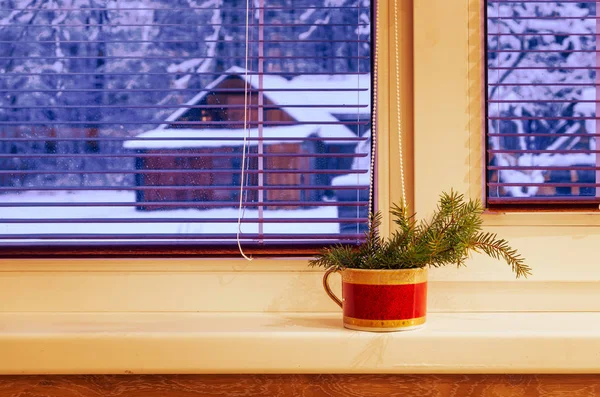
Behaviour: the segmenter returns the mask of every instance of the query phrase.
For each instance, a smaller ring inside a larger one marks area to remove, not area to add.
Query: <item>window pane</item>
[[[157,240],[235,244],[239,211],[240,186],[243,182],[242,239],[248,243],[357,241],[365,230],[368,198],[371,119],[371,1],[253,0],[248,14],[245,1],[102,0],[50,1],[9,0],[0,4],[0,244],[54,242]]]
[[[598,63],[597,40],[599,21],[597,17],[597,3],[555,1],[533,2],[494,1],[487,0],[488,178],[488,196],[491,202],[498,198],[517,198],[522,200],[549,199],[553,201],[596,199],[599,195],[596,185],[599,160],[596,145],[596,110],[599,106],[597,90],[597,67]]]

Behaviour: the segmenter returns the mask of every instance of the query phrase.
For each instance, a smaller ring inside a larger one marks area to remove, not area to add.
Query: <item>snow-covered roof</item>
[[[345,75],[302,75],[294,78],[287,82],[289,88],[294,89],[303,89],[310,88],[335,90],[333,91],[310,92],[312,91],[301,92],[283,93],[289,95],[290,104],[292,100],[298,101],[301,94],[302,103],[313,105],[327,105],[331,107],[322,108],[331,114],[348,115],[369,114],[371,110],[371,78],[370,74],[353,75],[343,74]],[[354,90],[358,88],[362,91],[336,91],[336,89],[349,89]],[[340,105],[345,105],[350,107],[340,107]],[[361,106],[368,105],[365,107],[356,107]]]
[[[304,124],[289,126],[271,126],[263,128],[263,136],[270,138],[305,138],[311,135],[321,137],[325,141],[329,138],[356,138],[355,134],[344,124],[335,124],[339,121],[334,115],[368,114],[370,110],[370,75],[313,75],[299,76],[291,80],[275,75],[263,75],[263,87],[267,98],[297,121]],[[251,88],[258,89],[258,79],[256,75],[246,73],[245,69],[238,67],[232,67],[225,73],[205,87],[202,91],[187,102],[185,106],[172,113],[157,129],[140,134],[135,140],[125,141],[124,148],[132,149],[190,148],[230,146],[242,145],[242,141],[224,141],[219,138],[243,138],[245,132],[241,129],[182,129],[168,128],[170,122],[174,122],[186,113],[190,106],[196,105],[214,89],[230,76],[242,78]],[[346,91],[318,91],[322,89],[355,89],[365,87],[365,91],[350,92]],[[177,138],[200,138],[212,137],[216,140],[177,140]],[[248,129],[248,137],[258,137],[257,129]],[[285,105],[318,105],[318,107],[290,107]],[[173,138],[173,140],[144,140],[144,138]],[[307,91],[270,91],[284,88],[292,90],[303,89]],[[248,141],[248,145],[255,145],[257,141]],[[269,141],[265,144],[278,143],[278,141]],[[368,104],[364,109],[357,106]]]
[[[288,80],[279,75],[263,75],[264,95],[298,121],[334,122],[339,120],[332,115],[369,114],[371,110],[370,105],[371,90],[370,75],[304,75]],[[251,88],[258,89],[258,77],[252,73],[246,76],[245,69],[238,67],[232,67],[218,78],[206,86],[204,90],[187,102],[185,106],[194,106],[227,78],[234,76],[244,79]],[[168,128],[168,122],[174,122],[190,108],[182,107],[169,116],[159,128]],[[356,89],[357,87],[366,90],[353,92],[345,91],[319,91],[323,89]],[[319,107],[312,108],[286,107],[286,105],[300,105],[319,105]],[[283,88],[294,90],[303,89],[307,91],[268,91]],[[347,128],[340,124],[340,128]],[[361,105],[368,107],[357,107]]]
[[[190,148],[237,146],[243,145],[244,129],[156,129],[138,135],[135,140],[124,141],[124,148],[129,149],[183,149]],[[327,138],[346,138],[351,139],[356,137],[348,128],[338,129],[331,129],[329,125],[325,126],[313,125],[296,125],[294,126],[276,126],[263,128],[263,138],[297,138],[297,142],[312,135],[321,136],[321,131],[324,127],[328,131],[323,140],[327,143]],[[246,137],[257,138],[258,134],[258,129],[248,129]],[[265,145],[280,143],[284,140],[269,140],[264,142]],[[253,146],[259,143],[254,140],[247,140],[247,146]],[[208,137],[215,138],[210,140],[193,140],[197,138],[206,138]],[[152,140],[157,138],[171,138],[167,140]],[[236,138],[239,140],[223,140],[223,138]],[[289,139],[284,142],[295,142]]]

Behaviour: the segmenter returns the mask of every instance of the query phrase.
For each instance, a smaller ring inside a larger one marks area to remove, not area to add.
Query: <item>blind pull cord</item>
[[[247,139],[248,131],[248,125],[247,121],[248,115],[248,85],[249,41],[249,24],[250,0],[246,0],[245,31],[245,55],[244,88],[244,111],[243,140],[242,160],[240,184],[238,215],[236,239],[240,254],[248,261],[252,261],[253,259],[245,254],[241,245],[240,235],[241,233],[241,222],[243,215],[243,201],[244,185],[246,162]]]

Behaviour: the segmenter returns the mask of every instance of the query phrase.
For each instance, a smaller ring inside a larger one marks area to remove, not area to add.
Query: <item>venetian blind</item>
[[[181,246],[219,248],[235,247],[239,212],[240,188],[243,184],[240,238],[244,247],[300,247],[361,240],[367,223],[372,105],[371,45],[373,8],[369,0],[134,0],[7,0],[0,5],[0,245],[6,253],[10,247],[162,247]]]
[[[597,38],[600,33],[599,3],[594,1],[554,1],[544,0],[528,1],[486,0],[487,24],[487,199],[490,206],[525,208],[535,206],[542,208],[566,207],[570,206],[596,208],[600,202],[600,189],[598,174],[600,167],[600,152],[596,142],[599,133],[596,121],[600,98],[598,71],[600,55]]]

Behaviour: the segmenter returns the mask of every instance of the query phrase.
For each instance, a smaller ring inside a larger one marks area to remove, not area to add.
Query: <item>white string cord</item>
[[[395,44],[395,62],[396,84],[396,97],[397,117],[398,139],[398,144],[400,168],[401,189],[402,199],[402,205],[404,208],[408,208],[408,204],[406,198],[405,172],[404,167],[403,144],[403,138],[402,140],[403,131],[401,121],[402,121],[401,104],[400,96],[401,92],[400,83],[401,80],[400,75],[400,70],[399,63],[400,65],[399,46],[398,5],[398,0],[394,0],[394,12],[395,36],[394,40]]]
[[[248,125],[247,120],[248,112],[247,108],[248,104],[248,79],[249,45],[249,24],[250,0],[246,0],[245,41],[245,60],[244,83],[244,106],[243,147],[240,185],[239,204],[238,210],[237,233],[236,238],[239,251],[244,258],[249,261],[253,260],[253,258],[247,256],[242,249],[240,238],[241,230],[241,222],[243,214],[243,198],[244,188],[245,166],[246,161],[247,139]]]

